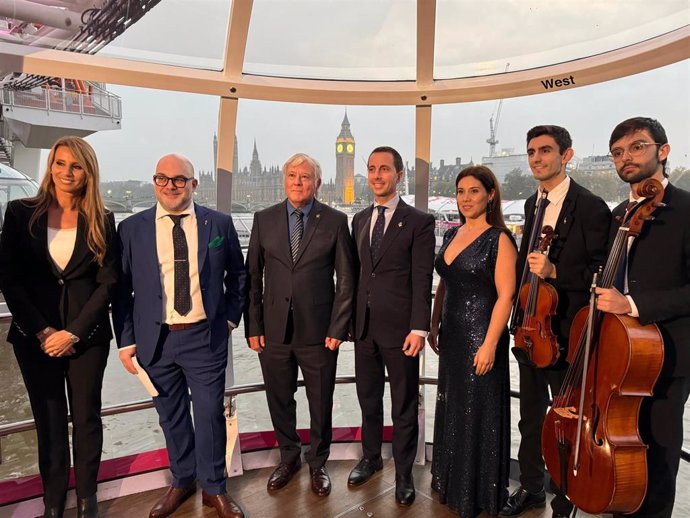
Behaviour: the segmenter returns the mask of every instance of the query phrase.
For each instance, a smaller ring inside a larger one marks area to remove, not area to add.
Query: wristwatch
[[[80,341],[79,337],[71,333],[69,333],[70,335],[70,340],[72,344],[75,344]]]

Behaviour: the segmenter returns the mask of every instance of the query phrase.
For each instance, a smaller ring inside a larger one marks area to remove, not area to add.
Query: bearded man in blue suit
[[[193,203],[192,198],[198,183],[191,162],[181,155],[171,154],[160,158],[153,178],[157,205],[128,218],[120,224],[118,231],[121,248],[122,273],[113,304],[113,317],[120,359],[130,374],[138,373],[132,360],[135,356],[152,381],[159,394],[153,399],[166,440],[173,483],[149,513],[150,518],[161,518],[171,515],[196,489],[197,479],[203,490],[203,504],[215,508],[220,518],[242,518],[242,510],[226,493],[225,456],[226,431],[223,413],[223,403],[229,334],[240,321],[246,298],[246,273],[238,239],[231,217]],[[190,412],[190,399],[194,408],[193,421]]]

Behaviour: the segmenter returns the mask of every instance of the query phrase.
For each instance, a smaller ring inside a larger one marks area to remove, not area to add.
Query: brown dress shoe
[[[281,462],[271,474],[267,483],[267,489],[271,491],[280,489],[287,485],[292,478],[301,468],[301,461],[298,459],[295,463],[289,463]]]
[[[310,468],[311,482],[311,488],[314,493],[319,496],[326,496],[330,494],[331,490],[331,481],[325,466],[322,466],[318,468]]]
[[[219,518],[244,518],[244,514],[241,508],[225,493],[217,495],[209,495],[204,491],[202,491],[202,502],[204,506],[215,508]]]
[[[185,488],[181,488],[169,487],[165,494],[159,499],[149,513],[149,518],[165,518],[175,512],[183,502],[196,493],[196,487],[194,483]]]

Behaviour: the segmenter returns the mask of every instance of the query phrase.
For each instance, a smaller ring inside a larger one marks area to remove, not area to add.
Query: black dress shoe
[[[351,472],[348,478],[348,486],[357,486],[362,484],[369,480],[375,473],[383,468],[382,458],[379,457],[375,459],[370,459],[362,458]]]
[[[415,491],[412,474],[405,476],[396,475],[396,483],[395,496],[396,500],[399,505],[408,506],[414,502],[415,498]]]
[[[545,506],[545,493],[543,489],[537,493],[532,493],[525,489],[521,486],[511,494],[502,508],[499,512],[499,517],[515,517],[520,515],[532,508]]]
[[[564,514],[560,512],[556,512],[554,511],[552,515],[552,518],[570,518],[570,514]]]
[[[331,481],[325,466],[322,466],[318,468],[310,468],[311,484],[311,488],[314,493],[319,496],[326,496],[330,494],[331,490]]]
[[[98,518],[98,505],[97,498],[96,494],[86,498],[78,498],[77,509],[77,518]]]
[[[44,512],[43,518],[63,518],[64,508],[64,504],[59,506],[46,506]]]
[[[295,463],[287,463],[281,462],[270,476],[267,485],[267,489],[271,491],[280,489],[287,485],[291,478],[301,469],[301,460],[298,459]]]

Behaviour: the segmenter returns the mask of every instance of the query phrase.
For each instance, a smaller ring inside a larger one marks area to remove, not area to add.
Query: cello
[[[568,360],[570,364],[562,387],[546,416],[542,432],[542,449],[546,465],[553,480],[577,507],[590,514],[634,512],[640,507],[646,495],[647,485],[646,445],[642,442],[638,428],[639,411],[644,396],[650,396],[660,373],[664,356],[662,335],[655,324],[641,325],[638,319],[625,315],[609,314],[596,310],[594,290],[599,276],[595,273],[589,305],[578,312],[571,326]],[[627,250],[629,237],[639,235],[645,222],[654,219],[651,213],[665,205],[661,202],[664,192],[661,183],[654,179],[646,179],[637,190],[643,201],[629,205],[616,236],[602,275],[600,287],[610,288]]]
[[[539,368],[549,367],[555,364],[560,356],[560,351],[556,336],[552,331],[551,318],[556,312],[558,301],[558,295],[556,289],[550,284],[530,272],[526,282],[520,289],[518,300],[522,313],[522,321],[515,331],[514,340],[515,346],[512,350],[515,356],[523,362]],[[544,235],[535,251],[546,253],[555,235],[552,227],[547,225],[541,230]]]

